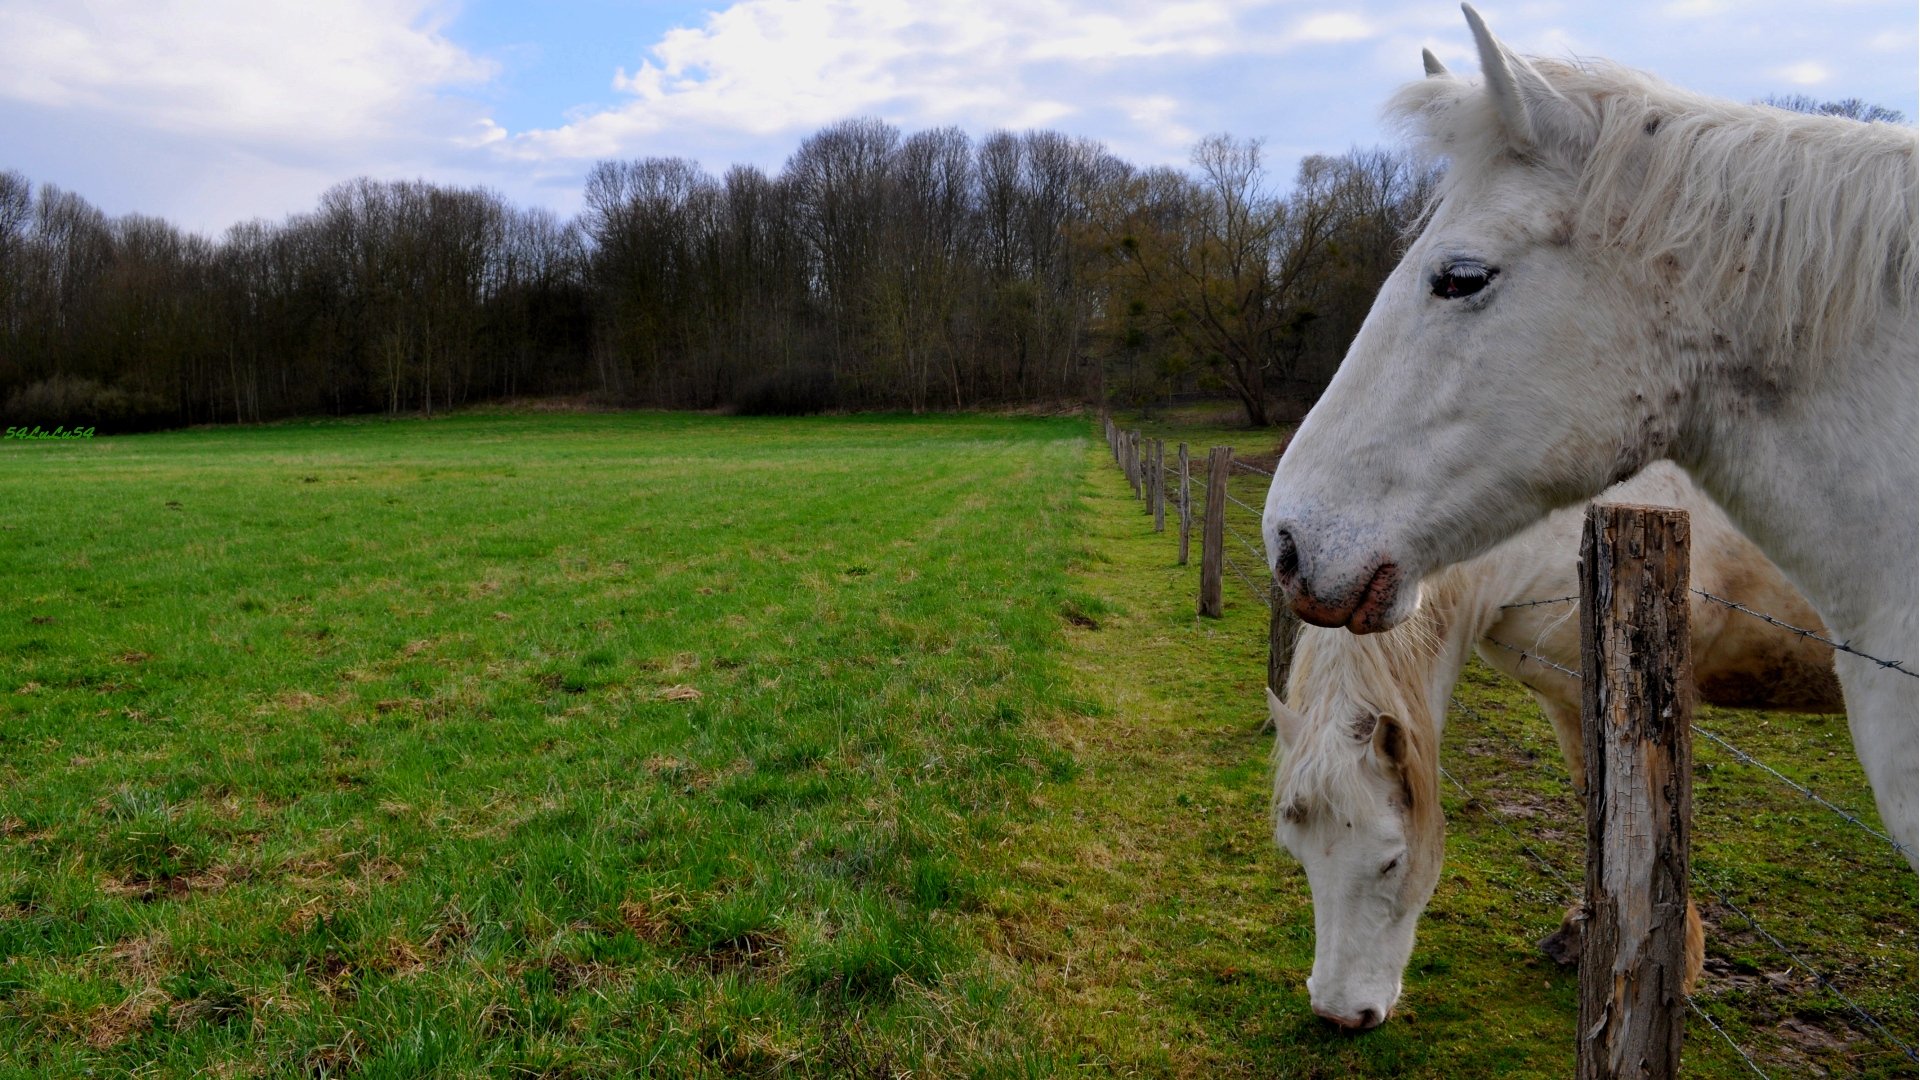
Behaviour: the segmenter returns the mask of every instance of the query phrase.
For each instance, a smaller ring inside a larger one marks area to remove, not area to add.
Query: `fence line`
[[[1820,986],[1839,999],[1889,1041],[1900,1048],[1909,1059],[1920,1064],[1920,1054],[1910,1045],[1896,1036],[1877,1019],[1835,986],[1816,968],[1799,957],[1755,919],[1733,903],[1702,873],[1696,868],[1691,876],[1709,889],[1721,904],[1733,912],[1763,937],[1780,953],[1814,977]]]
[[[1276,627],[1286,598],[1272,581],[1262,590],[1236,556],[1218,546],[1229,532],[1259,568],[1268,566],[1261,546],[1228,523],[1227,507],[1236,506],[1259,519],[1263,511],[1234,496],[1223,481],[1236,472],[1270,478],[1273,472],[1233,458],[1231,448],[1219,447],[1209,454],[1209,474],[1201,508],[1205,517],[1204,541],[1216,546],[1213,554],[1214,604],[1218,605],[1218,579],[1221,569],[1231,569],[1253,600],[1269,605]],[[1180,483],[1181,565],[1185,564],[1187,538],[1191,528],[1192,500],[1186,496],[1191,475],[1187,445],[1180,444],[1179,467],[1171,466],[1138,431],[1120,431],[1109,418],[1106,423],[1115,458],[1139,498],[1152,502],[1151,486],[1159,486],[1164,499],[1169,473]],[[1845,1004],[1852,1013],[1911,1060],[1920,1061],[1912,1047],[1810,965],[1797,956],[1753,917],[1733,903],[1695,867],[1687,877],[1704,885],[1726,909],[1741,918],[1784,957],[1813,976],[1821,988]],[[1697,723],[1688,723],[1689,732],[1706,737],[1739,763],[1753,766],[1911,859],[1910,849],[1841,806],[1827,800]],[[1708,600],[1911,677],[1919,677],[1902,662],[1882,659],[1701,589],[1689,589]],[[1554,881],[1564,896],[1578,895],[1579,889],[1546,853],[1493,812],[1482,816]],[[1769,1076],[1731,1035],[1693,996],[1684,996],[1687,1007],[1725,1042],[1755,1076]],[[1580,680],[1582,674],[1527,649],[1487,636],[1483,642],[1519,655],[1520,659]],[[1519,601],[1501,606],[1504,610],[1580,602],[1578,595]],[[1459,778],[1441,766],[1441,775],[1469,802],[1482,802]],[[1484,722],[1486,717],[1455,694],[1451,707]],[[1207,565],[1203,558],[1201,613],[1218,617],[1219,610],[1208,612],[1206,591]],[[1269,655],[1270,672],[1286,666]],[[1270,650],[1278,647],[1278,634],[1270,637]],[[1218,478],[1213,467],[1215,454],[1219,454]]]
[[[1770,1076],[1760,1068],[1737,1042],[1706,1012],[1702,1009],[1693,995],[1686,995],[1686,1002],[1696,1015],[1700,1016],[1734,1051],[1748,1067],[1752,1071],[1764,1080],[1773,1080]]]
[[[1913,853],[1905,844],[1868,824],[1852,812],[1826,799],[1737,747],[1720,735],[1695,723],[1690,730],[1717,744],[1739,762],[1762,770],[1808,799],[1821,805],[1843,820],[1882,841],[1907,858],[1912,859]],[[1577,680],[1582,678],[1581,674],[1540,656],[1487,635],[1484,641],[1519,655],[1523,662],[1531,661],[1559,672]]]
[[[1852,648],[1850,644],[1835,641],[1809,630],[1791,625],[1769,615],[1746,607],[1733,601],[1694,587],[1693,592],[1709,600],[1759,619],[1787,631],[1824,644],[1836,650],[1863,658],[1885,669],[1893,670],[1910,677],[1920,679],[1920,674],[1904,666],[1902,662],[1878,658]]]
[[[1737,747],[1718,734],[1694,724],[1693,732],[1704,736],[1721,747],[1741,763],[1759,768],[1807,798],[1819,804],[1854,826],[1886,843],[1911,860],[1913,853],[1906,845],[1869,825],[1851,812],[1829,801]]]
[[[1814,631],[1791,624],[1770,615],[1696,587],[1690,587],[1692,593],[1736,611],[1761,620],[1787,632],[1812,640],[1836,650],[1862,658],[1884,669],[1889,669],[1914,678],[1920,678],[1920,674],[1905,666],[1905,662],[1880,658],[1853,648],[1850,643],[1835,641]],[[1517,602],[1501,605],[1502,610],[1567,603],[1578,603],[1578,595]]]
[[[1500,648],[1520,655],[1522,663],[1530,661],[1578,680],[1582,678],[1580,673],[1534,653],[1487,635],[1481,639]]]

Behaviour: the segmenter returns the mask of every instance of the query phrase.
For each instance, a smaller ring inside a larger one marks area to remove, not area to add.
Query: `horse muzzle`
[[[1316,580],[1303,570],[1299,548],[1291,531],[1283,528],[1273,535],[1272,546],[1276,578],[1289,597],[1292,610],[1301,620],[1316,626],[1347,629],[1359,635],[1387,630],[1404,616],[1398,609],[1404,573],[1396,562],[1378,556],[1366,562],[1357,575],[1343,575],[1335,581]],[[1332,575],[1322,574],[1316,576],[1324,580]]]

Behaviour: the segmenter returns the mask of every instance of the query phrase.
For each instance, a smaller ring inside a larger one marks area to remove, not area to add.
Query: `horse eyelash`
[[[1433,278],[1431,284],[1432,295],[1444,299],[1461,299],[1476,294],[1486,287],[1498,273],[1497,269],[1473,263],[1454,263]]]

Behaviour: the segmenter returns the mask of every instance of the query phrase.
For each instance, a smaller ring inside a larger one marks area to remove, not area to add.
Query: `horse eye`
[[[1389,861],[1380,869],[1380,873],[1383,877],[1393,871],[1400,864],[1400,857],[1397,856]]]
[[[1469,296],[1485,288],[1499,271],[1474,264],[1455,264],[1436,276],[1432,282],[1432,295],[1445,299],[1455,299]]]

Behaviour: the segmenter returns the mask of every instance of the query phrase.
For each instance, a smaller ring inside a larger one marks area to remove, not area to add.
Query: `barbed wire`
[[[1695,723],[1691,725],[1692,731],[1719,745],[1741,763],[1759,768],[1807,798],[1825,807],[1842,819],[1891,846],[1909,860],[1913,859],[1913,851],[1900,841],[1868,824],[1852,812],[1820,796],[1809,788],[1796,782],[1764,762],[1740,749],[1718,734]],[[1576,680],[1583,679],[1580,673],[1489,636],[1483,640],[1521,656],[1523,662],[1530,660],[1560,672]]]
[[[1238,530],[1233,528],[1229,525],[1225,525],[1225,532],[1233,536],[1246,549],[1259,565],[1266,565],[1267,561],[1264,552],[1250,541]]]
[[[1274,472],[1269,470],[1263,469],[1237,459],[1229,459],[1233,466],[1254,474],[1264,476],[1270,478],[1274,477]]]
[[[1223,562],[1234,571],[1235,575],[1245,584],[1251,594],[1263,605],[1271,605],[1271,598],[1266,591],[1256,586],[1234,559],[1223,551],[1222,556]]]
[[[1771,1080],[1770,1076],[1760,1068],[1738,1043],[1707,1013],[1699,1005],[1692,995],[1686,995],[1685,999],[1690,1008],[1708,1024],[1735,1052],[1755,1074],[1766,1080]]]
[[[1523,663],[1530,661],[1572,677],[1577,680],[1581,679],[1580,673],[1545,658],[1539,655],[1489,636],[1485,636],[1481,640],[1519,655]]]
[[[1531,858],[1557,882],[1561,889],[1563,897],[1569,899],[1578,898],[1584,891],[1583,886],[1577,886],[1546,856],[1534,848],[1531,843],[1512,829],[1499,817],[1490,815],[1487,819],[1500,831],[1506,834],[1522,853]],[[1478,802],[1478,797],[1442,765],[1439,772],[1470,802]],[[1485,718],[1456,696],[1452,700],[1452,704],[1484,722]]]
[[[1698,588],[1692,588],[1691,591],[1707,599],[1761,620],[1792,633],[1817,641],[1839,651],[1863,658],[1883,668],[1892,670],[1920,680],[1920,674],[1904,666],[1902,662],[1878,658],[1852,648],[1849,643],[1835,641],[1809,630],[1786,623],[1774,617]]]
[[[1573,602],[1578,602],[1581,597],[1577,595],[1525,601],[1500,605],[1500,609],[1504,610],[1524,608]]]
[[[1858,1016],[1878,1031],[1887,1040],[1900,1048],[1910,1060],[1920,1063],[1920,1056],[1915,1049],[1890,1031],[1880,1021],[1845,994],[1812,965],[1803,960],[1756,920],[1726,897],[1695,864],[1691,877],[1709,890],[1720,903],[1739,917],[1764,938],[1780,953],[1811,975],[1825,989],[1843,1002]]]
[[[1882,668],[1892,670],[1920,680],[1920,674],[1907,667],[1903,661],[1883,659],[1853,648],[1849,642],[1836,641],[1814,631],[1794,625],[1703,589],[1690,586],[1690,591],[1708,600],[1762,621],[1793,634],[1818,642],[1836,650],[1862,658]],[[1566,603],[1578,603],[1580,596],[1570,596],[1524,601],[1501,605],[1502,610]]]
[[[1737,747],[1721,736],[1695,723],[1692,727],[1693,732],[1707,738],[1721,747],[1741,763],[1759,768],[1814,802],[1818,803],[1853,825],[1886,843],[1911,860],[1914,853],[1902,842],[1871,826],[1848,810],[1829,801]]]
[[[1263,511],[1252,506],[1236,498],[1229,491],[1224,495],[1227,501],[1244,509],[1258,517],[1263,517]]]

